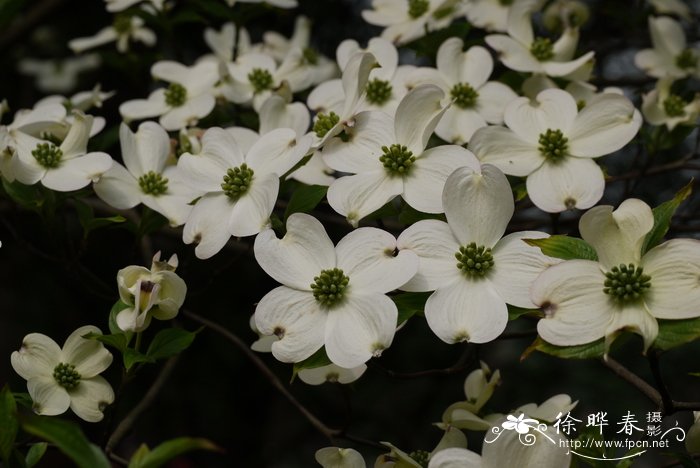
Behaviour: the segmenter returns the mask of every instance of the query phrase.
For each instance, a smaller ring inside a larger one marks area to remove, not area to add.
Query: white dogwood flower
[[[372,10],[362,10],[362,18],[370,24],[386,27],[380,36],[399,45],[404,44],[424,36],[426,32],[447,27],[451,22],[454,16],[460,12],[458,0],[372,0]]]
[[[324,163],[338,171],[355,174],[337,179],[329,188],[327,196],[329,203],[334,210],[345,216],[349,223],[356,227],[359,220],[376,210],[399,194],[412,208],[429,213],[443,213],[442,198],[442,188],[447,177],[458,167],[467,166],[478,168],[478,162],[472,153],[457,145],[440,146],[426,150],[428,140],[445,109],[439,104],[444,95],[441,89],[433,85],[423,85],[411,91],[399,104],[394,118],[380,111],[365,111],[356,116],[351,130],[345,130],[350,136],[348,143],[339,138],[328,141],[323,150]]]
[[[298,373],[299,378],[305,383],[311,385],[320,385],[326,383],[334,383],[347,384],[356,381],[363,375],[367,368],[365,364],[349,369],[344,368],[333,364],[314,368],[301,369]]]
[[[635,56],[635,65],[643,70],[651,77],[662,78],[667,76],[675,78],[683,78],[689,76],[700,78],[700,49],[688,47],[682,27],[678,22],[667,16],[655,17],[650,16],[648,20],[649,29],[653,48],[639,51]]]
[[[644,117],[648,123],[658,126],[663,125],[670,131],[679,125],[694,125],[697,121],[700,111],[700,94],[696,94],[691,101],[687,101],[679,95],[673,93],[671,88],[674,78],[667,77],[659,79],[654,89],[643,96],[642,111]]]
[[[100,330],[93,326],[83,326],[74,331],[66,340],[62,348],[48,336],[38,333],[32,333],[24,337],[20,350],[12,353],[11,362],[13,369],[23,378],[27,380],[28,391],[33,401],[33,409],[37,414],[50,416],[62,414],[70,408],[80,418],[89,422],[97,422],[103,420],[103,409],[114,401],[114,393],[109,383],[99,375],[109,367],[113,358],[111,354],[100,341],[81,338],[89,333],[101,334]]]
[[[74,53],[78,54],[90,49],[116,41],[116,48],[120,53],[124,53],[129,50],[129,41],[140,42],[149,47],[154,45],[156,41],[156,36],[153,31],[145,27],[143,19],[135,15],[133,16],[116,16],[113,25],[104,28],[97,32],[94,36],[77,38],[69,41],[68,46]]]
[[[538,275],[557,260],[542,255],[539,249],[527,245],[522,239],[548,237],[544,233],[529,231],[513,233],[502,238],[514,210],[514,201],[508,180],[498,168],[487,164],[480,168],[462,167],[453,172],[446,181],[443,193],[443,201],[447,223],[437,220],[422,220],[412,225],[400,235],[397,242],[400,252],[407,250],[415,252],[420,260],[418,273],[400,289],[407,291],[435,291],[425,303],[425,317],[431,329],[439,338],[448,343],[464,341],[479,343],[489,342],[502,333],[508,320],[507,303],[518,307],[531,308],[535,305],[530,299],[530,286]]]
[[[658,333],[657,319],[685,319],[699,316],[700,289],[696,286],[700,273],[700,241],[693,239],[673,239],[655,247],[642,255],[642,247],[646,236],[655,223],[651,208],[639,199],[627,199],[614,212],[612,206],[599,206],[591,209],[580,218],[579,227],[582,238],[596,250],[598,261],[582,260],[569,260],[545,270],[532,286],[532,301],[545,311],[545,318],[538,322],[538,332],[543,339],[555,345],[568,346],[588,343],[606,337],[606,350],[619,331],[629,330],[642,336],[645,350],[653,343]]]
[[[316,451],[315,456],[316,461],[324,468],[366,468],[365,462],[361,454],[357,451],[351,448],[326,447]]]
[[[280,178],[307,154],[311,146],[311,137],[298,138],[293,129],[275,129],[262,136],[244,153],[238,140],[231,132],[215,127],[207,130],[202,139],[202,151],[197,155],[186,153],[179,158],[178,166],[187,177],[192,187],[204,194],[196,203],[184,227],[183,239],[186,244],[197,243],[195,253],[199,259],[209,258],[221,250],[232,235],[237,237],[254,235],[266,228],[277,198]]]
[[[416,70],[410,74],[409,81],[418,85],[428,83],[434,84],[440,87],[452,101],[452,105],[448,108],[435,129],[435,133],[445,141],[460,145],[468,142],[475,131],[490,124],[503,124],[503,111],[507,104],[518,96],[510,87],[498,82],[487,81],[493,69],[493,61],[489,52],[481,46],[470,47],[467,51],[463,51],[464,42],[459,38],[453,37],[442,43],[437,54],[437,69],[425,67]]]
[[[78,76],[84,72],[96,69],[102,63],[99,54],[92,53],[74,57],[70,57],[63,59],[58,59],[44,60],[32,58],[24,58],[18,62],[18,70],[21,74],[35,77],[35,83],[38,89],[47,93],[52,93],[56,92],[60,93],[72,91],[78,83]]]
[[[574,98],[568,92],[558,89],[548,89],[539,93],[534,102],[525,97],[518,98],[507,106],[504,117],[507,127],[487,127],[478,130],[470,140],[469,147],[482,162],[495,165],[508,175],[527,176],[527,190],[530,198],[537,207],[548,212],[559,212],[575,208],[589,208],[599,201],[603,194],[605,183],[603,173],[593,159],[619,150],[635,136],[642,122],[641,115],[626,97],[611,93],[603,93],[595,101],[588,104],[579,112]]]
[[[255,258],[265,272],[282,284],[261,299],[255,311],[256,328],[263,334],[276,335],[280,340],[272,343],[272,354],[281,362],[298,362],[307,358],[324,346],[329,358],[334,364],[348,369],[358,367],[390,346],[397,326],[398,311],[394,302],[385,295],[402,285],[414,275],[418,267],[418,259],[413,252],[400,252],[395,257],[396,239],[390,234],[377,228],[360,228],[347,235],[334,247],[323,226],[317,219],[305,214],[295,213],[288,218],[286,235],[279,240],[271,228],[257,235],[254,246]]]
[[[115,162],[93,187],[99,197],[110,205],[118,209],[129,209],[141,203],[160,213],[168,219],[171,226],[178,226],[184,224],[192,209],[190,203],[200,194],[186,183],[187,178],[177,166],[167,164],[170,153],[170,139],[166,131],[155,122],[143,122],[134,134],[124,122],[120,125],[120,137],[122,156],[125,166]]]

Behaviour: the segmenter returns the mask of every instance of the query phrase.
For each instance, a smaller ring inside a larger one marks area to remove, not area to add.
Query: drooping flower
[[[648,123],[658,126],[663,125],[670,131],[679,125],[694,125],[697,121],[700,111],[700,94],[696,94],[692,100],[688,101],[681,96],[672,92],[673,78],[668,77],[659,79],[654,89],[643,96],[642,111],[644,117]]]
[[[167,262],[160,260],[160,252],[156,252],[150,269],[133,265],[120,270],[117,275],[117,282],[121,301],[129,306],[119,312],[116,316],[116,324],[122,331],[141,332],[148,327],[152,318],[159,320],[170,320],[176,316],[185,299],[187,288],[185,282],[174,272],[178,265],[177,255],[173,255]]]
[[[298,376],[305,383],[311,385],[320,385],[326,383],[334,383],[347,384],[356,381],[363,375],[367,368],[365,363],[351,369],[347,369],[333,364],[328,365],[310,369],[306,368],[299,371]]]
[[[696,48],[688,47],[685,35],[680,24],[672,18],[664,16],[658,17],[650,16],[648,21],[652,44],[653,48],[639,51],[635,56],[635,65],[645,71],[648,75],[656,78],[671,77],[678,79],[690,76],[700,77],[700,51]]]
[[[584,260],[569,260],[545,270],[534,283],[532,289],[532,301],[544,310],[546,317],[538,322],[538,332],[544,340],[559,346],[570,346],[589,343],[605,337],[606,349],[620,331],[629,330],[642,336],[645,351],[652,345],[658,333],[657,319],[685,319],[699,316],[700,290],[697,283],[700,276],[700,241],[693,239],[673,239],[655,247],[642,255],[642,247],[646,236],[655,224],[651,208],[641,200],[627,199],[614,212],[612,206],[599,206],[591,209],[582,216],[579,225],[582,238],[596,250],[598,261]]]
[[[568,92],[558,89],[548,89],[539,93],[534,102],[524,97],[518,98],[507,106],[504,116],[507,127],[488,127],[477,130],[468,146],[483,163],[493,164],[508,175],[527,176],[526,186],[530,198],[537,207],[548,212],[559,212],[575,208],[585,209],[594,205],[602,197],[605,184],[603,173],[593,159],[619,150],[635,136],[642,122],[641,115],[626,97],[611,93],[603,93],[579,112],[574,98]]]
[[[400,252],[407,250],[415,252],[420,260],[418,273],[400,289],[407,291],[434,291],[425,304],[425,317],[431,329],[439,338],[447,343],[466,341],[476,343],[490,342],[502,333],[508,321],[507,304],[531,309],[534,305],[530,299],[530,286],[541,271],[558,261],[541,254],[540,250],[526,244],[523,239],[532,236],[540,238],[548,235],[534,231],[516,232],[501,238],[514,211],[514,202],[510,186],[504,174],[494,166],[486,164],[479,168],[463,167],[453,172],[446,181],[443,193],[443,201],[447,223],[437,220],[424,220],[417,222],[401,233],[397,242]]]
[[[112,355],[100,341],[82,338],[89,333],[101,334],[100,330],[93,326],[83,326],[74,331],[66,340],[62,348],[46,335],[36,333],[32,333],[24,337],[20,350],[12,353],[11,362],[13,369],[23,378],[27,380],[28,391],[33,401],[33,409],[37,414],[50,416],[62,414],[70,408],[80,418],[89,422],[97,422],[103,420],[103,409],[114,401],[114,393],[111,386],[100,374],[108,368],[112,361]]]
[[[287,219],[287,234],[279,240],[272,229],[261,232],[255,240],[254,249],[256,259],[265,272],[282,284],[262,298],[255,311],[256,328],[263,334],[273,334],[281,338],[272,344],[272,353],[279,360],[285,362],[299,362],[309,357],[324,345],[329,358],[333,363],[345,368],[353,368],[361,365],[390,346],[396,329],[398,313],[396,306],[385,294],[399,287],[415,275],[419,261],[413,252],[399,252],[395,257],[396,239],[390,234],[377,228],[360,228],[347,235],[334,247],[322,224],[310,215],[295,213]]]

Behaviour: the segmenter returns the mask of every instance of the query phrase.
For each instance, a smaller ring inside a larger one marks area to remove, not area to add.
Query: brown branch
[[[457,361],[451,366],[446,368],[434,369],[406,373],[394,371],[383,366],[376,361],[370,361],[369,364],[375,367],[388,375],[389,377],[397,379],[412,379],[428,377],[450,375],[462,372],[470,367],[473,355],[472,350],[472,346],[467,345]]]
[[[637,375],[625,367],[620,363],[608,355],[600,361],[618,376],[636,388],[654,403],[658,407],[663,409],[663,402],[660,393],[653,387]]]

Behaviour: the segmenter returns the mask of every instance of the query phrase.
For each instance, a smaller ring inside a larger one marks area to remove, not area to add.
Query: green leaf
[[[83,201],[76,199],[75,204],[76,212],[80,223],[83,228],[84,238],[87,238],[90,232],[96,229],[114,224],[122,223],[126,221],[124,217],[117,215],[117,216],[102,218],[96,218],[94,215],[93,209]]]
[[[414,315],[419,314],[423,314],[425,303],[432,293],[433,292],[408,292],[406,293],[400,293],[390,297],[396,305],[398,310],[398,315],[397,326],[403,323]]]
[[[127,337],[124,333],[117,334],[105,335],[92,332],[82,336],[86,339],[92,339],[103,343],[114,348],[123,353],[126,349],[128,344]]]
[[[519,201],[523,200],[528,194],[527,190],[526,185],[525,183],[520,183],[516,185],[514,185],[512,191],[513,191],[514,201],[518,202]]]
[[[88,441],[78,425],[71,422],[53,417],[38,416],[33,414],[21,415],[20,421],[22,429],[26,432],[54,444],[58,449],[72,460],[81,468],[110,468],[110,464],[105,455],[98,447]]]
[[[329,187],[317,185],[300,185],[293,193],[284,214],[284,221],[293,213],[307,213],[311,211],[323,200]]]
[[[653,344],[654,347],[663,350],[667,350],[700,338],[700,318],[691,318],[693,319],[675,320],[657,320],[659,327],[659,332]]]
[[[508,313],[509,317],[509,321],[515,320],[521,316],[526,315],[533,316],[539,318],[543,318],[543,312],[539,309],[530,309],[522,308],[508,304],[507,305]]]
[[[140,448],[130,462],[127,468],[158,468],[174,458],[184,453],[196,450],[223,451],[208,439],[198,438],[181,437],[163,443],[156,447],[152,450],[147,452]]]
[[[37,464],[41,459],[45,453],[47,449],[48,445],[45,441],[40,443],[32,444],[28,452],[27,453],[25,461],[27,468],[31,468]]]
[[[539,351],[547,354],[565,359],[585,359],[598,358],[602,357],[605,351],[605,342],[604,337],[598,340],[593,342],[581,345],[564,347],[551,344],[538,337],[537,337],[533,343],[527,348],[521,357],[521,361],[528,357],[534,351]]]
[[[136,364],[146,362],[150,363],[154,363],[155,359],[152,358],[131,348],[126,348],[123,353],[123,361],[125,369],[128,371]]]
[[[168,328],[160,331],[154,338],[150,344],[146,354],[153,361],[170,357],[178,354],[186,349],[190,346],[200,329],[194,332],[190,332],[180,328]]]
[[[308,358],[304,360],[293,365],[293,370],[292,379],[293,381],[300,370],[307,369],[311,369],[320,367],[328,365],[332,363],[326,354],[325,347],[321,347],[318,351]]]
[[[688,198],[692,191],[693,179],[686,185],[680,189],[672,199],[663,203],[652,210],[654,218],[654,224],[651,230],[646,237],[642,249],[642,255],[652,248],[661,243],[670,226],[671,219],[677,209],[684,200]]]
[[[36,184],[31,186],[22,184],[18,181],[10,182],[3,178],[2,181],[2,186],[4,191],[11,199],[24,208],[39,212],[41,211],[41,209],[45,202],[41,188]]]
[[[6,465],[10,457],[19,427],[17,420],[17,407],[15,399],[8,385],[5,385],[0,393],[0,456]]]
[[[583,259],[597,261],[598,259],[595,250],[588,243],[581,239],[560,235],[553,235],[549,237],[538,239],[522,239],[528,244],[532,246],[539,247],[544,255],[565,260],[576,259]]]

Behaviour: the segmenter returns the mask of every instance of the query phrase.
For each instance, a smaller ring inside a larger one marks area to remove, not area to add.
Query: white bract
[[[277,198],[280,178],[305,156],[311,147],[311,136],[298,139],[293,129],[275,129],[262,136],[249,147],[242,139],[223,129],[214,127],[207,130],[202,139],[202,151],[196,155],[185,153],[179,158],[178,165],[193,188],[204,194],[196,203],[184,227],[183,239],[186,244],[197,243],[195,253],[199,259],[209,258],[221,250],[231,236],[241,237],[254,235],[266,228]],[[248,134],[256,137],[256,133],[248,130]]]
[[[424,36],[426,32],[447,27],[455,16],[460,13],[459,0],[372,0],[372,10],[362,10],[362,18],[370,24],[386,27],[380,36],[399,45]]]
[[[122,123],[120,130],[120,140],[124,166],[116,162],[111,167],[94,186],[95,193],[110,205],[118,209],[129,209],[141,203],[158,212],[167,218],[172,226],[178,226],[184,224],[192,209],[190,203],[200,194],[187,185],[187,177],[177,166],[168,164],[170,153],[170,139],[164,129],[154,122],[144,122],[139,127],[137,133],[133,133],[126,124]]]
[[[300,370],[298,373],[299,378],[305,383],[312,385],[320,385],[326,383],[334,383],[347,384],[356,381],[363,375],[367,368],[365,364],[349,369],[344,368],[333,364],[314,368]]]
[[[159,122],[168,131],[178,130],[184,127],[195,124],[199,119],[208,115],[215,106],[215,99],[213,93],[213,86],[219,80],[218,67],[217,63],[213,61],[202,61],[190,67],[171,61],[162,61],[154,64],[151,69],[152,76],[170,83],[167,88],[161,88],[151,93],[147,99],[139,99],[127,101],[120,105],[119,110],[123,118],[127,121],[135,120],[159,116]]]
[[[508,15],[514,0],[466,0],[464,8],[466,17],[471,24],[475,26],[489,31],[506,32]]]
[[[106,6],[107,11],[112,12],[119,12],[124,10],[134,5],[144,2],[144,0],[105,0]],[[159,12],[163,10],[165,0],[146,0],[147,5],[141,5],[141,7],[145,9],[152,8]]]
[[[385,295],[402,285],[414,275],[418,266],[418,259],[413,252],[400,252],[395,256],[396,240],[390,233],[374,228],[360,228],[345,236],[335,248],[321,223],[309,215],[296,213],[287,219],[287,233],[279,240],[272,229],[261,232],[255,240],[254,249],[256,259],[265,272],[284,285],[274,289],[261,299],[255,311],[256,326],[262,334],[275,335],[280,339],[272,344],[272,353],[279,360],[285,362],[299,362],[309,357],[324,346],[328,356],[333,363],[344,368],[358,367],[390,346],[397,326],[398,311],[394,302]]]
[[[568,260],[543,272],[532,286],[532,301],[544,310],[546,316],[538,324],[538,332],[543,339],[555,345],[568,346],[590,343],[604,337],[607,349],[614,338],[622,331],[629,330],[642,336],[646,352],[658,335],[658,319],[686,319],[699,316],[700,290],[697,283],[700,276],[700,241],[693,239],[674,239],[657,246],[642,255],[642,249],[647,235],[655,224],[651,208],[641,200],[627,199],[614,212],[612,206],[599,206],[591,209],[581,217],[579,228],[582,238],[595,249],[599,261],[583,260]]]
[[[39,90],[48,93],[52,93],[56,92],[60,93],[72,91],[76,86],[78,82],[78,75],[84,72],[95,69],[102,63],[99,55],[93,53],[84,55],[57,60],[45,60],[30,58],[25,58],[19,61],[18,66],[19,72],[25,75],[34,76],[36,80],[35,84]]]
[[[122,331],[141,332],[148,327],[153,317],[159,320],[170,320],[176,316],[185,299],[187,288],[185,282],[174,272],[178,265],[177,255],[173,255],[167,262],[160,260],[160,251],[154,256],[150,270],[141,266],[129,266],[120,270],[117,276],[117,282],[121,301],[129,306],[116,314],[116,324]]]
[[[508,20],[508,35],[490,35],[485,37],[486,43],[498,52],[500,60],[509,68],[516,71],[540,73],[555,77],[562,77],[570,75],[577,71],[593,60],[594,52],[590,51],[574,60],[574,56],[579,38],[579,30],[575,27],[565,29],[559,39],[555,41],[545,37],[535,37],[532,26],[531,15],[539,6],[537,1],[522,0],[515,3],[510,10]]]
[[[89,49],[113,42],[116,42],[116,48],[120,53],[124,53],[129,50],[129,41],[140,42],[147,46],[153,46],[156,41],[156,36],[153,31],[145,27],[143,19],[135,15],[133,16],[117,16],[113,25],[101,29],[95,36],[78,38],[69,41],[68,46],[75,53],[81,53]]]
[[[324,468],[366,468],[366,465],[361,454],[355,450],[351,448],[325,447],[317,451],[315,455],[316,461]]]
[[[458,167],[467,166],[478,168],[478,161],[470,151],[454,144],[425,149],[433,130],[445,111],[440,102],[444,95],[441,89],[433,85],[422,85],[407,94],[398,107],[394,118],[380,111],[368,111],[359,113],[353,120],[353,125],[345,131],[350,137],[348,143],[339,138],[328,141],[323,149],[323,159],[328,166],[338,171],[355,174],[337,179],[329,188],[327,197],[329,203],[334,210],[345,216],[349,223],[356,227],[360,220],[399,195],[412,207],[422,212],[433,213],[443,213],[442,198],[442,188],[447,177]]]
[[[642,111],[644,117],[648,123],[658,126],[663,125],[670,131],[679,125],[694,125],[697,121],[700,111],[700,94],[696,94],[692,100],[687,101],[679,95],[672,92],[673,78],[668,77],[659,79],[654,89],[643,96]]]
[[[529,197],[537,207],[548,212],[560,212],[575,208],[585,209],[594,205],[602,197],[605,185],[603,172],[593,159],[619,150],[635,136],[642,122],[641,115],[626,97],[611,93],[605,93],[586,105],[579,113],[575,99],[565,91],[557,89],[548,89],[539,93],[535,101],[522,97],[515,100],[507,106],[504,116],[507,127],[487,127],[478,130],[470,140],[469,147],[482,162],[495,165],[508,175],[527,177],[526,185]]]
[[[490,124],[503,124],[503,111],[507,104],[517,97],[516,93],[504,84],[494,81],[487,81],[493,69],[493,61],[489,52],[481,46],[474,46],[463,52],[464,42],[458,38],[450,38],[441,45],[437,54],[437,69],[429,68],[419,68],[409,75],[409,82],[417,84],[431,83],[440,87],[453,103],[445,112],[435,129],[435,133],[444,140],[460,145],[468,142],[475,131]]]
[[[656,12],[662,14],[674,14],[691,22],[692,15],[691,17],[689,5],[682,0],[649,0],[649,2]]]
[[[114,393],[111,386],[100,374],[108,368],[112,361],[112,355],[100,341],[81,338],[88,333],[102,334],[100,330],[93,326],[83,326],[74,331],[67,339],[62,348],[46,335],[36,333],[32,333],[24,337],[20,350],[12,353],[11,362],[13,369],[23,378],[27,380],[28,391],[33,401],[33,409],[37,414],[50,416],[62,414],[70,408],[80,418],[89,422],[97,422],[103,420],[103,409],[114,401]]]
[[[509,183],[504,174],[494,166],[485,165],[480,168],[462,167],[453,172],[446,181],[443,193],[443,201],[447,223],[437,220],[422,220],[409,227],[399,237],[397,243],[401,252],[408,250],[416,253],[420,260],[419,272],[400,289],[407,291],[435,291],[428,299],[425,306],[425,317],[431,329],[439,338],[448,343],[466,341],[476,343],[490,342],[502,333],[508,321],[507,303],[518,307],[531,308],[535,305],[530,299],[530,286],[539,273],[558,261],[541,254],[540,250],[525,243],[522,239],[548,237],[544,233],[529,231],[513,233],[502,238],[514,210],[514,203]]]
[[[38,182],[50,189],[63,192],[77,190],[99,180],[101,176],[111,168],[113,162],[111,157],[107,154],[102,152],[93,152],[87,153],[87,145],[93,117],[78,111],[74,111],[74,121],[64,140],[59,145],[33,137],[21,132],[14,132],[14,138],[17,144],[18,162],[14,167],[16,179],[25,184],[32,185]]]
[[[650,76],[658,78],[668,77],[679,78],[690,76],[700,78],[700,51],[696,48],[688,47],[685,35],[680,24],[671,18],[663,16],[657,18],[649,16],[649,28],[653,48],[639,51],[635,56],[635,64]]]

